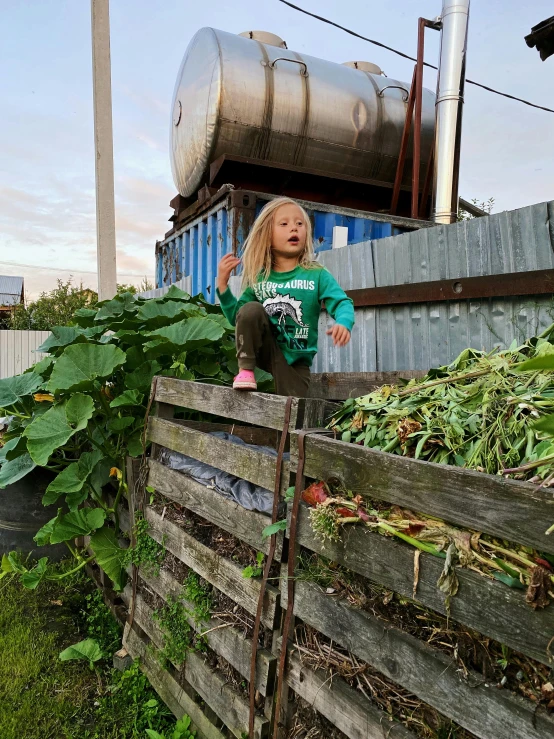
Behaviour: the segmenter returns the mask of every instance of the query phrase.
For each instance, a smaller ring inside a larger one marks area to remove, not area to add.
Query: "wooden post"
[[[109,14],[109,0],[91,0],[94,128],[95,148],[96,202],[98,287],[99,300],[111,299],[117,293],[114,185],[112,113]]]

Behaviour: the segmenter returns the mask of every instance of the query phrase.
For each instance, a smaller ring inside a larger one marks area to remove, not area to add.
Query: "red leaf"
[[[302,494],[302,498],[309,506],[314,506],[325,501],[328,497],[328,496],[325,490],[325,486],[323,482],[313,482]]]
[[[547,561],[541,558],[536,557],[534,561],[535,561],[535,563],[540,565],[545,568],[551,571],[553,569],[551,564]]]
[[[352,517],[356,514],[353,511],[345,507],[338,507],[336,510],[339,515],[343,517]]]

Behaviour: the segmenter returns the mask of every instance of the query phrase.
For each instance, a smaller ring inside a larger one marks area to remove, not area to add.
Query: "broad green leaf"
[[[84,501],[88,499],[89,495],[89,486],[82,486],[84,487],[80,490],[66,495],[66,502],[67,506],[71,512],[75,512]]]
[[[3,553],[0,568],[0,580],[6,576],[14,572],[12,565],[7,555]]]
[[[6,442],[3,447],[0,448],[0,465],[10,458],[15,458],[21,455],[14,453],[13,457],[9,452],[14,452],[19,445],[24,446],[24,450],[20,453],[24,453],[26,447],[25,440],[18,436],[11,439]]]
[[[43,385],[43,381],[42,377],[34,372],[29,372],[11,377],[0,379],[0,408],[7,408],[16,404],[24,397],[31,395],[39,389]]]
[[[137,318],[146,323],[147,327],[152,329],[168,325],[174,321],[179,316],[183,317],[198,310],[196,306],[184,302],[174,301],[165,302],[147,301],[138,309]]]
[[[59,654],[59,659],[63,661],[88,659],[90,665],[99,660],[102,659],[103,655],[100,647],[94,639],[88,638],[67,648]]]
[[[95,318],[96,323],[109,318],[122,316],[124,312],[131,313],[135,312],[138,306],[135,297],[131,293],[127,292],[115,296],[112,300],[106,301],[99,303],[99,309]]]
[[[162,296],[162,300],[177,300],[188,301],[192,298],[189,294],[179,288],[175,285],[171,285],[168,291]]]
[[[132,457],[137,457],[142,456],[143,452],[142,439],[142,430],[138,430],[132,434],[129,438],[127,442],[127,450],[128,454]]]
[[[214,314],[209,315],[209,319],[216,322],[224,328],[227,332],[233,332],[234,328],[223,314]]]
[[[54,353],[56,352],[51,351],[71,344],[77,341],[82,342],[86,342],[86,339],[83,335],[84,329],[80,327],[66,326],[56,326],[51,329],[51,334],[36,351]]]
[[[151,361],[144,362],[134,371],[126,375],[125,382],[127,388],[139,390],[149,390],[152,382],[152,378],[163,368],[156,360],[149,360]]]
[[[55,521],[50,538],[50,543],[55,544],[67,541],[82,536],[86,536],[90,535],[92,531],[99,529],[103,526],[106,514],[104,510],[100,508],[85,508],[63,515]]]
[[[118,433],[124,430],[130,426],[136,421],[133,417],[126,416],[128,417],[120,417],[111,419],[108,423],[108,427],[112,432]]]
[[[125,353],[118,347],[111,344],[102,345],[94,344],[78,344],[67,347],[57,360],[48,384],[48,389],[52,391],[74,389],[89,386],[91,382],[97,378],[108,378],[116,368],[124,364],[126,357]]]
[[[36,464],[43,466],[47,464],[49,458],[54,451],[65,444],[76,431],[85,428],[93,413],[94,405],[92,398],[79,393],[75,395],[65,404],[61,404],[53,407],[40,416],[36,417],[31,424],[27,426],[23,434],[28,439],[27,444],[30,456]]]
[[[536,421],[532,426],[532,428],[538,431],[546,433],[554,436],[554,414],[550,414],[543,417]]]
[[[109,403],[111,408],[115,408],[123,406],[140,406],[145,396],[136,389],[134,390],[126,390]]]
[[[21,578],[21,582],[24,587],[31,590],[36,589],[46,573],[48,557],[42,557],[32,569],[22,574]]]
[[[200,376],[205,377],[212,377],[218,374],[221,368],[219,363],[214,360],[206,359],[197,364],[192,368],[197,371]]]
[[[114,460],[108,458],[104,458],[98,462],[91,475],[89,482],[92,488],[97,495],[100,495],[104,486],[108,484],[110,478],[109,474],[110,470],[115,464]]]
[[[55,526],[61,517],[62,515],[62,509],[59,509],[57,515],[45,524],[35,535],[33,539],[37,544],[39,546],[44,546],[50,543],[50,539]]]
[[[271,524],[262,530],[262,537],[266,538],[281,531],[285,531],[287,527],[287,523],[286,519],[284,519]]]
[[[89,327],[94,325],[94,320],[97,314],[97,310],[86,308],[81,308],[74,312],[73,318],[77,324],[82,327]]]
[[[7,557],[13,572],[16,572],[22,575],[26,570],[25,566],[21,563],[21,554],[18,552],[12,551],[8,553]]]
[[[184,349],[193,348],[219,340],[225,333],[225,329],[215,321],[208,318],[194,317],[148,333],[151,336],[158,336],[163,337],[172,343]]]
[[[126,361],[124,367],[124,371],[128,373],[133,371],[146,361],[144,345],[142,346],[130,346],[126,353]]]
[[[145,729],[145,730],[147,734],[150,739],[165,739],[164,735],[161,734],[154,730],[150,729]]]
[[[36,374],[40,375],[43,377],[45,376],[52,366],[54,362],[54,358],[51,356],[46,356],[38,362],[32,367],[32,371]]]
[[[118,591],[123,589],[125,573],[124,566],[125,550],[121,549],[116,541],[114,529],[104,527],[91,536],[90,545],[96,557],[98,566],[109,576],[114,585],[114,589]]]
[[[77,462],[72,463],[58,474],[56,478],[51,482],[47,488],[42,500],[43,505],[47,506],[56,502],[60,495],[81,491],[85,482],[88,478],[95,466],[103,456],[99,449],[94,451],[83,453]]]
[[[21,479],[29,473],[36,467],[36,463],[27,452],[26,453],[10,461],[4,461],[0,469],[0,489],[5,488]]]
[[[147,338],[144,334],[140,333],[136,330],[128,329],[124,329],[117,331],[113,336],[123,344],[132,345],[139,345],[144,344]]]
[[[92,416],[94,411],[94,401],[90,396],[82,393],[76,393],[68,400],[65,407],[68,423],[77,430],[84,429],[88,421]]]
[[[519,364],[515,365],[514,369],[519,372],[542,370],[554,370],[554,354],[546,354],[541,356],[537,356]]]

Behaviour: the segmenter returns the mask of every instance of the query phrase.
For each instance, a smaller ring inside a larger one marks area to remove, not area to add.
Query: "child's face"
[[[306,242],[306,225],[303,214],[299,207],[294,204],[286,204],[279,207],[274,214],[272,233],[272,252],[276,255],[283,257],[300,257],[304,251]]]

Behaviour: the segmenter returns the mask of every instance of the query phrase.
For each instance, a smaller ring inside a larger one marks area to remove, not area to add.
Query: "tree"
[[[492,196],[487,201],[483,201],[479,202],[478,198],[472,198],[471,203],[479,208],[489,214],[491,213],[494,206],[495,200]],[[472,214],[460,207],[458,211],[457,221],[462,221],[471,220],[476,217]]]
[[[17,306],[12,316],[10,328],[24,330],[50,330],[53,326],[70,325],[75,311],[81,308],[90,307],[97,303],[98,297],[95,291],[85,288],[81,282],[78,286],[73,286],[71,278],[65,282],[58,279],[56,288],[48,292],[42,292],[38,299],[27,304]]]
[[[57,279],[57,287],[49,292],[42,292],[37,300],[16,307],[11,318],[9,328],[13,330],[50,330],[55,326],[74,324],[72,318],[77,309],[89,307],[94,307],[98,301],[98,296],[95,291],[84,287],[82,283],[77,286],[73,286],[71,278],[67,282]],[[126,284],[117,284],[118,293],[127,292],[135,294],[153,289],[152,285],[145,276],[138,286]]]
[[[143,277],[141,281],[138,285],[128,284],[117,284],[117,292],[120,293],[125,292],[129,292],[134,295],[152,290],[156,287],[147,277]]]

